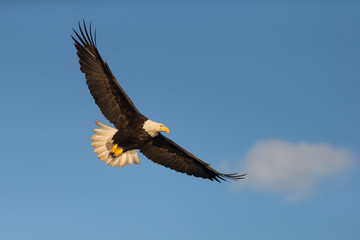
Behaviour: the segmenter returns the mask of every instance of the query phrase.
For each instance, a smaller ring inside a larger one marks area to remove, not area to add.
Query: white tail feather
[[[124,155],[123,153],[121,157],[120,155],[120,159],[119,166],[121,167],[125,166],[127,161],[126,162],[127,157],[126,159],[127,155],[125,152]]]
[[[120,160],[121,159],[116,159],[118,160],[114,160],[112,163],[113,168],[114,167],[118,166],[118,164]]]
[[[116,157],[111,156],[112,138],[117,131],[116,129],[106,125],[96,120],[95,122],[99,129],[94,129],[95,136],[94,134],[91,138],[92,142],[91,144],[94,148],[94,151],[97,155],[100,160],[104,161],[107,165],[111,164],[114,167],[118,166],[122,167],[127,164],[132,165],[134,161],[136,165],[141,163],[140,162],[136,149],[126,151]]]

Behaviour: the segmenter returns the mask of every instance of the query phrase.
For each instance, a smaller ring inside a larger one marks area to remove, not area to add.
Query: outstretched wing
[[[220,182],[220,180],[226,181],[228,179],[236,180],[237,179],[242,179],[247,174],[225,174],[218,172],[210,167],[210,165],[202,161],[190,153],[185,150],[169,139],[164,136],[159,134],[141,148],[140,151],[148,158],[154,162],[179,172],[194,176],[217,181]]]
[[[106,62],[102,58],[99,53],[96,46],[96,35],[93,37],[91,30],[91,23],[90,26],[90,31],[88,32],[84,21],[83,30],[79,22],[79,33],[74,30],[75,33],[78,39],[76,39],[72,36],[77,50],[77,54],[79,58],[80,68],[83,73],[85,73],[86,81],[89,89],[96,103],[99,107],[105,117],[118,128],[125,126],[134,119],[140,115],[140,113],[127,95],[121,87],[115,78]]]

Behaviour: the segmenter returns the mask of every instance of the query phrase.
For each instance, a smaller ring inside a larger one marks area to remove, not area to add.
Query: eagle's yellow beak
[[[164,126],[162,128],[161,126],[161,131],[168,133],[169,133],[169,128],[168,128]]]

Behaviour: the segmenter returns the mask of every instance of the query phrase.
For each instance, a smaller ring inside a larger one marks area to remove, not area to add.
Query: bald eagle
[[[105,117],[116,127],[116,129],[99,122],[100,121],[94,121],[99,128],[94,130],[95,134],[91,138],[94,151],[99,159],[114,167],[118,166],[122,167],[128,164],[140,164],[137,149],[147,157],[154,162],[179,172],[194,176],[217,181],[232,179],[242,179],[245,174],[224,174],[217,171],[210,167],[209,164],[201,160],[181,147],[160,133],[161,132],[169,133],[169,129],[163,124],[152,121],[140,113],[131,100],[122,88],[112,73],[108,65],[102,58],[96,46],[96,34],[93,36],[91,29],[91,24],[88,32],[84,21],[82,28],[79,22],[79,32],[73,29],[77,39],[73,35],[74,44],[77,50],[77,54],[79,58],[80,70],[85,73],[86,81],[91,94]]]

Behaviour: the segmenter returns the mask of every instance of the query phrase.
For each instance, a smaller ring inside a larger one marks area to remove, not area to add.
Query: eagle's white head
[[[160,131],[161,132],[164,132],[169,133],[169,129],[164,125],[162,123],[158,123],[150,120],[149,119],[145,121],[143,125],[143,129],[151,136],[154,137],[158,135]]]

